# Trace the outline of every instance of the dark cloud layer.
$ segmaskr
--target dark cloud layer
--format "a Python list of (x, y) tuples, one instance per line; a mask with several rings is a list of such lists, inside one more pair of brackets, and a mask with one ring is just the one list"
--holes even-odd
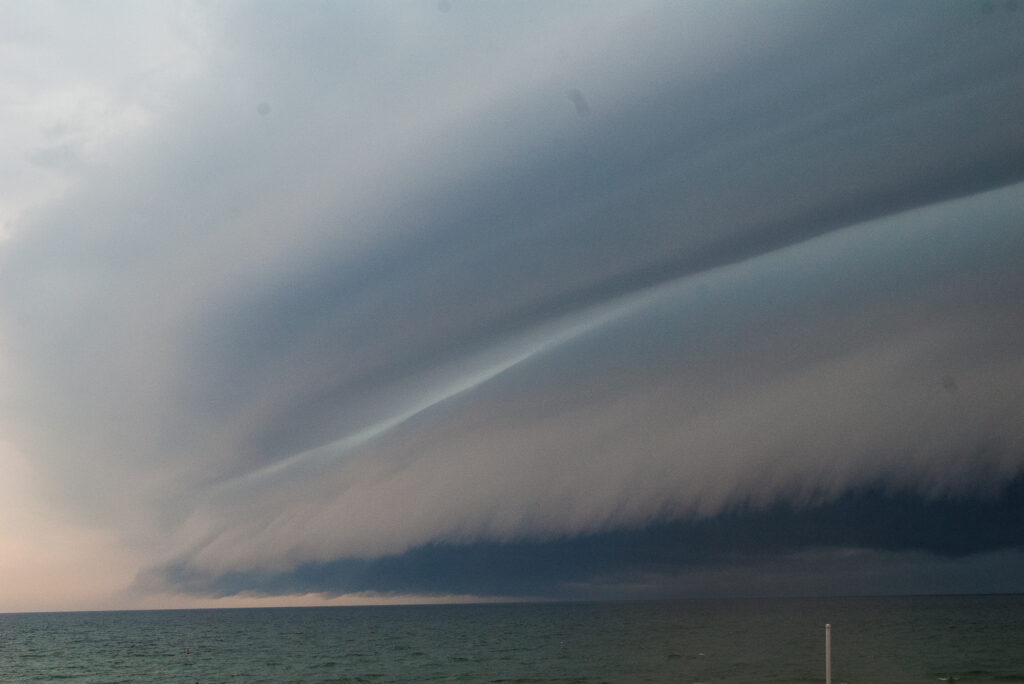
[[(116, 527), (152, 560), (141, 585), (206, 593), (377, 590), (555, 595), (609, 573), (711, 568), (728, 556), (782, 559), (824, 548), (961, 556), (1017, 549), (1019, 533), (1003, 513), (1018, 510), (1024, 453), (1024, 358), (1020, 353), (1024, 292), (1024, 78), (1019, 41), (1024, 13), (983, 13), (973, 3), (693, 3), (678, 4), (464, 6), (349, 4), (224, 4), (208, 10), (205, 27), (214, 44), (191, 88), (153, 113), (151, 129), (103, 165), (84, 167), (69, 193), (26, 217), (0, 250), (0, 369), (4, 376), (2, 433), (31, 456), (55, 498), (81, 518)], [(997, 526), (970, 543), (982, 520)]]
[[(470, 544), (430, 544), (397, 556), (302, 565), (289, 573), (231, 573), (213, 578), (199, 576), (185, 566), (173, 565), (162, 570), (163, 576), (144, 578), (159, 585), (223, 596), (250, 589), (271, 594), (316, 592), (341, 593), (364, 591), (417, 593), (527, 596), (543, 598), (595, 598), (653, 574), (664, 576), (667, 586), (692, 596), (709, 591), (699, 584), (673, 586), (670, 580), (687, 571), (740, 568), (777, 582), (810, 561), (801, 552), (831, 553), (856, 566), (857, 550), (870, 549), (883, 552), (923, 552), (946, 582), (946, 592), (985, 592), (993, 578), (980, 575), (966, 582), (941, 564), (947, 559), (1011, 550), (1024, 551), (1024, 530), (1019, 522), (1024, 514), (1024, 478), (1018, 477), (995, 492), (979, 492), (960, 498), (926, 499), (917, 494), (878, 486), (848, 491), (832, 502), (798, 508), (788, 503), (777, 503), (764, 510), (744, 506), (711, 518), (657, 524), (648, 528), (615, 531), (557, 540)], [(1013, 554), (1003, 561), (1000, 590), (1020, 590), (1021, 557)], [(916, 578), (898, 567), (866, 586), (868, 591), (884, 590), (886, 581), (906, 585)], [(865, 589), (863, 582), (840, 576), (830, 588), (837, 593), (862, 593)], [(798, 594), (807, 590), (794, 581), (788, 591)]]

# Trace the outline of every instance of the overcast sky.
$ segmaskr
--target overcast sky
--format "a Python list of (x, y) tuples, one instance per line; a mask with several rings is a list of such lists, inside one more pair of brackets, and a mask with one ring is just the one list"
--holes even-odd
[(947, 2), (375, 2), (0, 2), (0, 379), (0, 610), (425, 600), (1024, 591), (1024, 229), (1024, 9), (1014, 0)]

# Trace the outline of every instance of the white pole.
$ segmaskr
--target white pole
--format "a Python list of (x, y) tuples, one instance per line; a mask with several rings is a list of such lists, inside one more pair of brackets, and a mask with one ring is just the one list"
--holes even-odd
[(831, 665), (830, 642), (830, 624), (825, 624), (825, 641), (826, 663), (826, 684), (831, 684)]

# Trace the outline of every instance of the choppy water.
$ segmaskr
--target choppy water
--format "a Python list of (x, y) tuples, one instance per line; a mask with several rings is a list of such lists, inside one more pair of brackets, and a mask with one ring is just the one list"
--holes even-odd
[(1024, 681), (1024, 596), (679, 601), (675, 602), (268, 609), (24, 614), (0, 615), (0, 681), (155, 682), (407, 682), (440, 681), (511, 682), (824, 682), (824, 623), (832, 623), (833, 682)]

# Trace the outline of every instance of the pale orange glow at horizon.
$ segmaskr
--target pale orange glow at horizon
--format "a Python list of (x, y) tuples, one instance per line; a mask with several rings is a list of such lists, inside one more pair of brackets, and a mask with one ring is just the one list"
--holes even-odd
[(138, 560), (121, 545), (113, 532), (77, 525), (66, 519), (57, 518), (60, 507), (44, 508), (45, 498), (40, 496), (26, 458), (9, 444), (0, 443), (0, 471), (5, 475), (0, 482), (0, 612), (94, 609), (105, 607), (112, 597), (130, 582), (138, 568)]

